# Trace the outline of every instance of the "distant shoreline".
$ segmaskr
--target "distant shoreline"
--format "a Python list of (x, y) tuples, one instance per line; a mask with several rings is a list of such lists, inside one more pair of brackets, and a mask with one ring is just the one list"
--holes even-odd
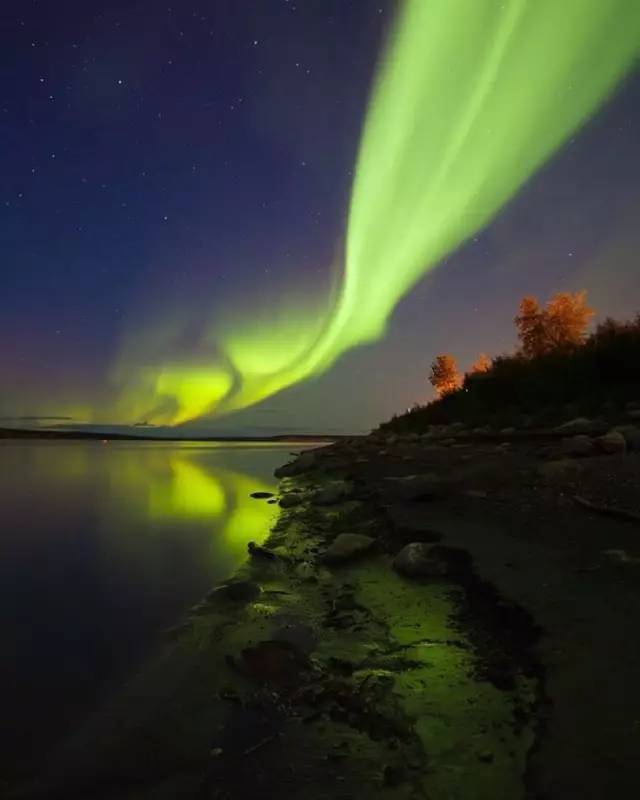
[(51, 439), (115, 441), (148, 441), (183, 442), (255, 442), (274, 443), (317, 442), (331, 442), (354, 437), (345, 435), (309, 434), (302, 434), (298, 435), (288, 434), (261, 437), (257, 436), (192, 436), (142, 435), (131, 433), (122, 433), (91, 431), (80, 431), (42, 430), (11, 428), (0, 428), (0, 439)]

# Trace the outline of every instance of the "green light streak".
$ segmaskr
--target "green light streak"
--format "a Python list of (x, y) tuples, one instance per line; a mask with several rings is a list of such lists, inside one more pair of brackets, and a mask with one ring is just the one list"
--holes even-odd
[(436, 264), (494, 218), (523, 185), (601, 105), (637, 59), (640, 42), (640, 3), (635, 0), (404, 0), (377, 75), (363, 131), (348, 214), (344, 271), (340, 290), (322, 313), (293, 313), (256, 324), (212, 331), (223, 357), (215, 368), (185, 380), (185, 367), (163, 367), (154, 392), (176, 401), (156, 414), (152, 421), (180, 423), (207, 413), (226, 413), (249, 406), (289, 386), (327, 369), (349, 348), (381, 338), (396, 304)]

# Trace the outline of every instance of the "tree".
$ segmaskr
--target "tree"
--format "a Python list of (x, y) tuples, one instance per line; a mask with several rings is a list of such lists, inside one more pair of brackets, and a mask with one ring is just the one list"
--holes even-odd
[(431, 366), (429, 381), (435, 389), (439, 397), (454, 391), (461, 385), (461, 378), (458, 372), (456, 362), (453, 356), (446, 354), (437, 355)]
[(586, 303), (586, 290), (574, 293), (566, 292), (556, 293), (547, 303), (543, 310), (535, 297), (525, 296), (520, 302), (519, 313), (515, 320), (521, 345), (521, 354), (530, 359), (563, 347), (580, 345), (584, 340), (587, 326), (594, 312)]
[(568, 345), (581, 345), (585, 339), (587, 326), (594, 313), (593, 309), (587, 306), (586, 299), (586, 289), (573, 294), (569, 292), (562, 292), (555, 294), (547, 304), (545, 311), (545, 327), (549, 343), (551, 349)]
[(521, 343), (521, 352), (526, 358), (531, 358), (541, 354), (545, 349), (544, 322), (544, 313), (535, 297), (525, 296), (521, 301), (519, 307), (519, 315), (514, 319), (518, 332), (518, 337)]
[(472, 366), (470, 370), (470, 374), (475, 374), (484, 373), (489, 371), (492, 365), (491, 359), (484, 353), (480, 353), (476, 361)]

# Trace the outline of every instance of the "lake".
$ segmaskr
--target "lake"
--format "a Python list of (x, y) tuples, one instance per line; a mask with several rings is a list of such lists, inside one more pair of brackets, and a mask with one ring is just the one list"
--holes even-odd
[(249, 497), (255, 491), (275, 492), (274, 468), (288, 460), (290, 451), (302, 449), (296, 444), (198, 443), (1, 440), (0, 445), (0, 616), (4, 656), (0, 662), (0, 700), (3, 709), (0, 766), (6, 774), (45, 752), (60, 737), (74, 729), (160, 642), (163, 630), (173, 625), (218, 581), (232, 574), (246, 556), (248, 541), (263, 541), (275, 518), (278, 506)]

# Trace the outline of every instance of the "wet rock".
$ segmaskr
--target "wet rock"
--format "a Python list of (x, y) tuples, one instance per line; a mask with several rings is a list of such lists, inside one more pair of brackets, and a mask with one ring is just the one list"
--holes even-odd
[(584, 434), (580, 434), (563, 441), (561, 447), (563, 454), (568, 456), (585, 457), (592, 455), (596, 449), (594, 442), (590, 437)]
[(234, 580), (222, 584), (211, 591), (205, 596), (208, 602), (220, 600), (238, 603), (248, 603), (256, 599), (260, 596), (261, 592), (260, 586), (253, 581), (245, 580)]
[(596, 440), (599, 447), (603, 452), (610, 454), (617, 453), (621, 453), (626, 451), (626, 441), (624, 436), (618, 431), (612, 430), (607, 433)]
[(302, 474), (312, 469), (316, 466), (317, 460), (315, 453), (312, 451), (305, 451), (293, 461), (279, 467), (274, 472), (275, 477), (279, 478), (290, 477)]
[(503, 428), (499, 431), (500, 435), (510, 435), (515, 433), (516, 429), (513, 427), (507, 427)]
[(586, 433), (593, 429), (594, 425), (593, 421), (585, 417), (577, 417), (557, 426), (555, 430), (559, 432), (574, 433)]
[(350, 496), (352, 489), (351, 485), (343, 481), (335, 481), (327, 484), (315, 493), (312, 498), (313, 505), (333, 505), (345, 501)]
[(278, 555), (272, 551), (268, 549), (258, 545), (254, 542), (250, 541), (247, 546), (248, 551), (251, 557), (258, 558), (268, 560), (277, 560)]
[(273, 493), (269, 492), (259, 491), (257, 491), (250, 494), (250, 497), (256, 499), (268, 499), (274, 497)]
[(494, 753), (490, 750), (482, 750), (478, 755), (478, 759), (483, 762), (488, 763), (493, 762), (494, 758)]
[(460, 574), (470, 568), (471, 558), (465, 550), (444, 545), (430, 545), (420, 542), (414, 542), (405, 546), (397, 555), (393, 562), (393, 567), (398, 573), (408, 577), (426, 577), (441, 578)]
[(351, 560), (369, 551), (375, 542), (375, 539), (361, 534), (349, 533), (344, 533), (338, 535), (325, 552), (321, 558), (327, 563), (336, 564)]
[(487, 491), (481, 490), (470, 489), (465, 491), (464, 494), (467, 497), (473, 499), (486, 499), (488, 495)]
[(280, 507), (286, 509), (295, 507), (299, 505), (303, 502), (303, 498), (300, 494), (292, 493), (287, 493), (282, 495), (279, 501)]

